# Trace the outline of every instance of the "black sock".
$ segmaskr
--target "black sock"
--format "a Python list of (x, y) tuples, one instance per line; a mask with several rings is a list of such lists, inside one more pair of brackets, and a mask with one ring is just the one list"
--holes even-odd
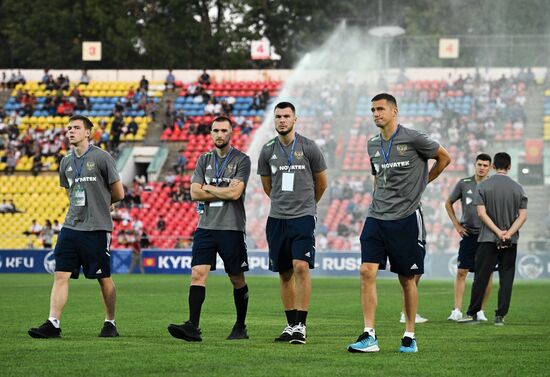
[(308, 311), (297, 310), (296, 318), (296, 322), (301, 324), (306, 325), (306, 323)]
[(290, 310), (285, 310), (286, 317), (287, 319), (287, 323), (290, 325), (294, 325), (296, 322), (296, 315), (297, 311), (296, 309), (292, 309)]
[(203, 303), (205, 299), (205, 293), (206, 287), (203, 286), (191, 285), (189, 291), (189, 296), (188, 300), (189, 306), (189, 321), (197, 327), (199, 327), (201, 308)]
[(236, 323), (240, 324), (240, 325), (244, 326), (247, 312), (248, 302), (249, 296), (248, 291), (248, 287), (246, 284), (244, 287), (237, 289), (233, 290), (234, 299), (237, 315)]

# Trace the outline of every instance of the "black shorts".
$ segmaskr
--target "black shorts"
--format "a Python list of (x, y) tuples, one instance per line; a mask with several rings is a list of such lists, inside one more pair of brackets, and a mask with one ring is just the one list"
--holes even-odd
[(308, 262), (310, 270), (314, 268), (315, 252), (315, 216), (304, 216), (299, 218), (287, 219), (281, 219), (268, 217), (266, 228), (266, 233), (269, 249), (269, 270), (276, 272), (283, 272), (293, 269), (293, 260), (302, 260)]
[(56, 266), (55, 271), (72, 273), (71, 278), (78, 279), (81, 267), (86, 278), (91, 279), (99, 279), (111, 276), (110, 253), (111, 233), (106, 231), (79, 231), (63, 227), (60, 231), (54, 253)]
[(478, 234), (473, 234), (462, 238), (460, 242), (457, 263), (457, 269), (467, 269), (471, 272), (475, 272), (475, 259), (476, 251), (479, 245), (477, 241), (478, 238)]
[(422, 214), (419, 209), (412, 214), (405, 218), (397, 220), (379, 220), (368, 216), (365, 222), (360, 238), (362, 263), (378, 263), (381, 269), (385, 269), (387, 259), (389, 259), (391, 271), (404, 276), (420, 275), (424, 273), (425, 241), (425, 235)]
[(244, 232), (229, 230), (212, 230), (197, 228), (195, 232), (192, 250), (192, 261), (191, 266), (204, 265), (210, 265), (212, 271), (216, 270), (216, 254), (219, 254), (224, 263), (225, 271), (227, 274), (236, 275), (249, 270), (248, 262), (247, 249)]

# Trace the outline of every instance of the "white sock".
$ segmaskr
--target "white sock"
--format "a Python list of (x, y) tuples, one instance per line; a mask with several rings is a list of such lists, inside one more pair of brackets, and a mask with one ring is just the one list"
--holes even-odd
[(55, 328), (60, 328), (60, 322), (57, 318), (53, 317), (49, 317), (48, 320), (52, 323)]
[(405, 331), (404, 334), (403, 338), (404, 337), (408, 337), (412, 339), (415, 339), (415, 333), (413, 332), (409, 332)]
[(114, 325), (112, 326), (116, 326), (116, 324), (114, 318), (113, 320), (105, 319), (105, 322), (110, 322), (110, 323)]
[(374, 338), (376, 337), (376, 334), (374, 328), (365, 327), (364, 330), (364, 332), (370, 333), (368, 334)]

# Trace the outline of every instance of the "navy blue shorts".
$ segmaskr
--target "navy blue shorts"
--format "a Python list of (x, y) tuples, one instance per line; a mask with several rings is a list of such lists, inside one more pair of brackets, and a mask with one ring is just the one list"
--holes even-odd
[(247, 248), (245, 240), (245, 233), (240, 231), (226, 230), (213, 230), (197, 228), (195, 232), (192, 250), (192, 261), (191, 266), (204, 265), (210, 265), (212, 271), (216, 270), (216, 254), (219, 254), (224, 263), (225, 271), (227, 274), (236, 275), (249, 270), (248, 263)]
[(62, 227), (58, 237), (57, 243), (54, 252), (56, 266), (55, 271), (72, 273), (71, 278), (78, 279), (81, 267), (86, 278), (91, 279), (99, 279), (111, 276), (110, 257), (110, 253), (111, 233), (106, 231), (81, 231), (68, 228)]
[(425, 234), (421, 210), (416, 210), (414, 213), (405, 218), (397, 220), (379, 220), (368, 216), (365, 222), (360, 238), (362, 263), (378, 263), (381, 269), (385, 269), (387, 259), (389, 259), (390, 267), (390, 271), (405, 276), (420, 275), (424, 273), (425, 242)]
[(467, 269), (471, 272), (475, 272), (475, 259), (476, 251), (478, 247), (478, 234), (473, 234), (462, 238), (460, 242), (457, 264), (457, 269)]
[(293, 269), (293, 260), (302, 260), (308, 262), (310, 270), (314, 268), (315, 252), (315, 216), (304, 216), (299, 218), (287, 219), (281, 219), (268, 217), (266, 228), (266, 233), (269, 249), (269, 270), (276, 272), (283, 272)]

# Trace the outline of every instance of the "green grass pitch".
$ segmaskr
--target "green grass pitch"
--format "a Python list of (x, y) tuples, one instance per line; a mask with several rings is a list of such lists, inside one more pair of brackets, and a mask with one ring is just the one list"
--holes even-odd
[[(419, 313), (429, 319), (428, 323), (418, 325), (416, 331), (419, 348), (418, 354), (399, 354), (398, 349), (404, 326), (398, 322), (401, 305), (400, 289), (396, 279), (381, 279), (378, 283), (379, 303), (376, 326), (381, 351), (376, 354), (349, 354), (345, 346), (355, 340), (362, 330), (362, 316), (359, 303), (359, 278), (315, 278), (308, 322), (308, 342), (305, 346), (273, 343), (286, 323), (279, 298), (278, 281), (275, 277), (248, 277), (250, 292), (249, 314), (247, 321), (250, 339), (242, 341), (226, 341), (235, 318), (231, 286), (227, 278), (215, 275), (209, 278), (201, 322), (203, 343), (188, 343), (171, 337), (166, 330), (168, 323), (180, 323), (187, 318), (187, 293), (189, 276), (167, 275), (114, 275), (118, 296), (117, 323), (121, 337), (114, 339), (97, 338), (103, 319), (98, 283), (85, 280), (71, 281), (69, 300), (62, 318), (63, 339), (51, 340), (32, 339), (27, 334), (28, 328), (39, 325), (47, 318), (52, 277), (48, 275), (34, 275), (0, 274), (0, 376), (250, 376), (539, 376), (550, 375), (550, 325), (548, 319), (550, 312), (550, 281), (515, 281), (511, 308), (504, 327), (495, 327), (491, 322), (473, 326), (456, 324), (446, 320), (453, 305), (452, 281), (421, 281)], [(495, 284), (486, 313), (491, 320), (496, 303), (497, 288)], [(463, 302), (468, 303), (469, 292)]]

